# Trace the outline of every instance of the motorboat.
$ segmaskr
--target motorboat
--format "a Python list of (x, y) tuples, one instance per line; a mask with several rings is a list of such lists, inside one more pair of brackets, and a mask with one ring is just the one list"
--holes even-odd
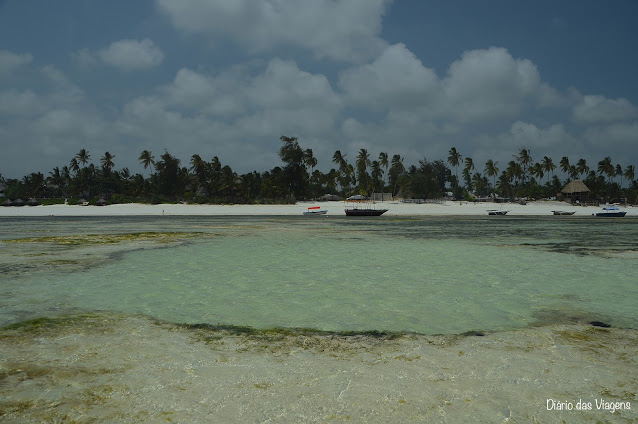
[(315, 207), (308, 207), (307, 211), (303, 211), (303, 215), (310, 216), (318, 216), (325, 215), (327, 214), (327, 210), (322, 209), (318, 206), (313, 206)]
[(575, 211), (552, 211), (553, 215), (561, 216), (565, 216), (574, 215), (575, 213)]
[(606, 206), (602, 208), (602, 212), (599, 212), (595, 214), (598, 217), (623, 217), (625, 216), (627, 212), (625, 211), (620, 211), (618, 207), (614, 205), (606, 205)]
[(488, 210), (488, 215), (497, 216), (502, 216), (506, 215), (509, 211), (505, 210), (506, 211), (500, 210)]

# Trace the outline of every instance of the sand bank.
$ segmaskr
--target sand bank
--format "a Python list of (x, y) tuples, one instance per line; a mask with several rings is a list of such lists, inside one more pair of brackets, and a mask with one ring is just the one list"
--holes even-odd
[[(630, 370), (636, 366), (638, 338), (635, 330), (602, 329), (584, 325), (557, 325), (475, 337), (407, 335), (396, 339), (299, 333), (231, 334), (224, 331), (188, 328), (139, 317), (125, 317), (104, 314), (35, 321), (0, 330), (3, 347), (0, 351), (0, 417), (7, 422), (23, 423), (50, 422), (242, 422), (310, 423), (315, 422), (438, 422), (445, 423), (468, 422), (633, 422), (638, 418), (636, 410), (636, 376)], [(577, 407), (579, 402), (591, 405), (588, 410)]]
[[(118, 204), (103, 206), (54, 205), (46, 206), (0, 207), (0, 217), (15, 216), (118, 216), (181, 215), (210, 215), (299, 216), (310, 206), (318, 206), (329, 211), (326, 216), (344, 216), (344, 202), (300, 202), (293, 205), (201, 205), (167, 204), (152, 205), (146, 204)], [(509, 211), (507, 216), (551, 216), (553, 210), (575, 211), (575, 216), (590, 216), (600, 211), (600, 207), (573, 206), (563, 202), (547, 201), (531, 202), (525, 205), (508, 203), (504, 204), (448, 201), (438, 204), (413, 204), (398, 202), (389, 202), (377, 203), (377, 207), (389, 210), (384, 216), (487, 216), (490, 209), (500, 209)], [(627, 211), (627, 216), (638, 216), (638, 208), (629, 206), (620, 209)]]

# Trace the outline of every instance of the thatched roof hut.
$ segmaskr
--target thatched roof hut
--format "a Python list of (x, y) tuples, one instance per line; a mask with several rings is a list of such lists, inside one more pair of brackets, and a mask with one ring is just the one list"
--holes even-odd
[(13, 202), (9, 199), (8, 199), (4, 201), (2, 205), (5, 207), (8, 207), (13, 206)]
[(98, 206), (103, 206), (107, 205), (107, 203), (105, 199), (101, 198), (96, 202), (97, 207)]
[(36, 206), (40, 205), (39, 201), (36, 201), (38, 200), (34, 198), (30, 198), (26, 203), (26, 205), (31, 206)]
[(19, 207), (24, 206), (25, 202), (21, 199), (18, 199), (13, 202), (13, 206), (17, 206)]
[(570, 182), (561, 190), (561, 194), (572, 203), (588, 203), (589, 199), (590, 189), (585, 185), (583, 181), (579, 180), (575, 180)]

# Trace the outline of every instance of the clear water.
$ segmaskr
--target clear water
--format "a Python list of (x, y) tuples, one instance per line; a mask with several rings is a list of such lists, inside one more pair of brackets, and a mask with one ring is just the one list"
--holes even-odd
[[(631, 218), (612, 220), (560, 217), (535, 218), (481, 217), (366, 218), (330, 217), (190, 217), (2, 218), (0, 233), (0, 325), (40, 316), (76, 311), (111, 311), (146, 315), (171, 322), (242, 325), (256, 327), (297, 327), (342, 331), (404, 331), (425, 334), (451, 334), (475, 330), (499, 331), (544, 324), (600, 320), (618, 327), (637, 328), (638, 318), (635, 306), (638, 299), (638, 221)], [(132, 236), (98, 242), (98, 236), (142, 233), (151, 233), (150, 239)], [(83, 236), (79, 242), (70, 245), (62, 243), (67, 236)], [(152, 237), (172, 232), (169, 240)]]
[[(34, 218), (0, 218), (0, 421), (10, 423), (73, 422), (303, 423), (344, 422), (388, 423), (457, 422), (637, 422), (638, 362), (637, 219), (476, 217), (374, 218), (320, 217), (186, 217)], [(300, 331), (229, 331), (173, 323), (231, 324), (259, 328), (296, 327), (355, 332), (351, 335)], [(548, 410), (548, 401), (576, 405), (580, 400), (592, 404), (592, 410)], [(417, 332), (383, 337), (357, 333), (369, 330)], [(613, 328), (604, 329), (585, 324), (594, 320), (608, 322)], [(616, 410), (596, 407), (602, 401), (615, 406)], [(24, 321), (41, 316), (60, 319)]]

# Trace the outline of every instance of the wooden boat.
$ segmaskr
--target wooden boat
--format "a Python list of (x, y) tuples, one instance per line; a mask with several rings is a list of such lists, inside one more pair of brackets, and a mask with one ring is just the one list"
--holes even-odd
[(359, 195), (349, 197), (346, 201), (345, 212), (346, 216), (380, 216), (389, 210), (387, 209), (378, 209), (375, 207), (376, 203), (370, 200), (363, 196)]
[(346, 216), (379, 216), (383, 214), (389, 210), (386, 209), (371, 209), (365, 208), (357, 209), (359, 208), (354, 208), (352, 209), (345, 209)]
[(318, 206), (314, 206), (316, 207), (309, 207), (306, 212), (305, 210), (302, 215), (311, 216), (319, 216), (327, 214), (327, 210), (323, 210)]
[(497, 210), (488, 210), (488, 215), (497, 216), (502, 216), (506, 215), (509, 211)]
[(558, 215), (563, 216), (574, 215), (575, 213), (575, 211), (552, 211), (553, 215)]
[(604, 207), (603, 208), (602, 212), (601, 212), (594, 214), (598, 217), (623, 217), (625, 216), (627, 212), (625, 211), (620, 211), (618, 207), (614, 205), (608, 205)]

